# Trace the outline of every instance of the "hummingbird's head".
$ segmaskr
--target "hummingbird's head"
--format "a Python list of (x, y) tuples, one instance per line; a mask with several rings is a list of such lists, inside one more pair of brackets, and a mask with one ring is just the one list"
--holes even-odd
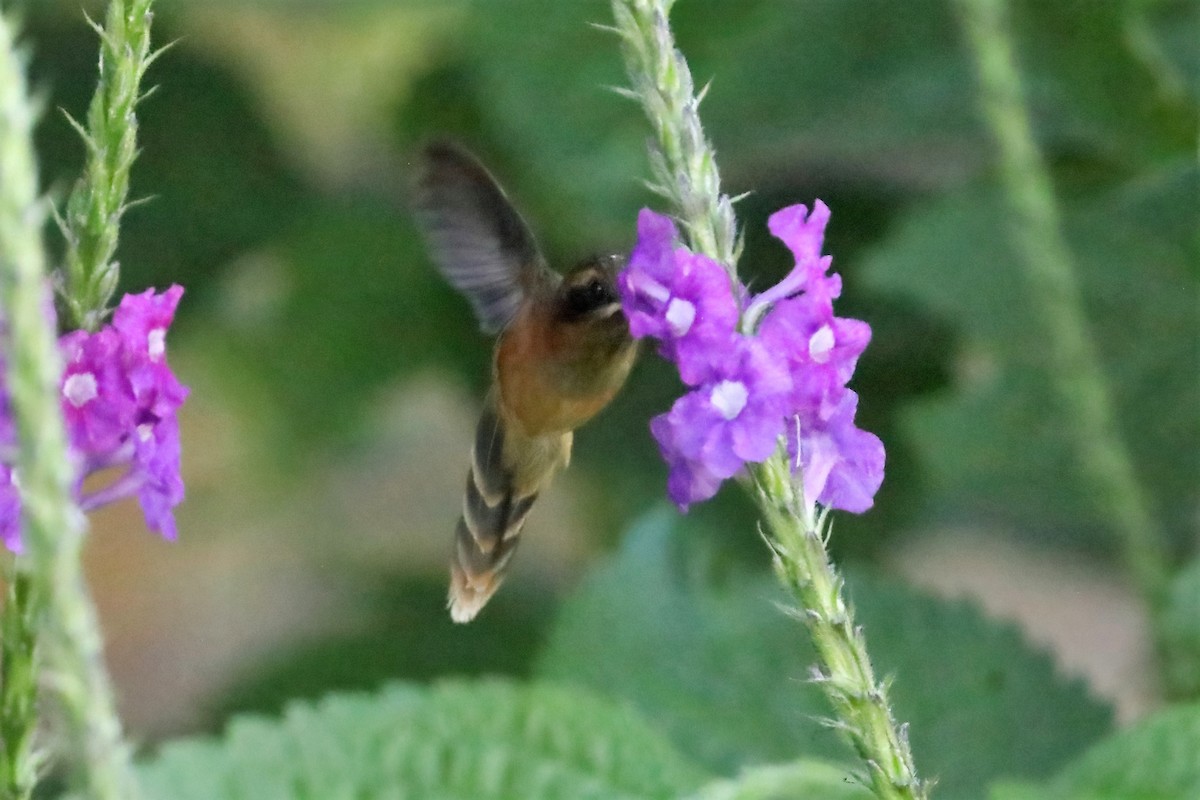
[(552, 305), (552, 315), (567, 341), (574, 342), (573, 348), (584, 361), (604, 361), (621, 355), (632, 347), (633, 341), (629, 332), (628, 322), (622, 309), (616, 286), (616, 274), (624, 267), (625, 259), (617, 254), (589, 258), (580, 263), (566, 275), (556, 289)]
[(557, 316), (561, 321), (570, 324), (613, 326), (627, 326), (622, 312), (616, 287), (616, 275), (624, 265), (624, 257), (617, 255), (610, 255), (590, 258), (580, 263), (566, 276), (558, 287), (555, 302)]

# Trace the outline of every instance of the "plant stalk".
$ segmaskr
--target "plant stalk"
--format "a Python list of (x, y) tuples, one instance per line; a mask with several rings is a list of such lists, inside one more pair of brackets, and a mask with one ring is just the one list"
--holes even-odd
[(1124, 561), (1155, 618), (1162, 609), (1169, 582), (1168, 560), (1163, 536), (1136, 477), (1134, 463), (1119, 431), (1110, 388), (1102, 368), (1085, 312), (1074, 260), (1064, 237), (1060, 217), (1047, 167), (1035, 140), (1003, 0), (955, 0), (978, 75), (981, 111), (997, 145), (1001, 178), (1012, 210), (1012, 239), (1029, 286), (1029, 297), (1045, 330), (1044, 340), (1049, 367), (1076, 449), (1084, 479), (1088, 481), (1120, 541)]
[(0, 614), (0, 798), (7, 800), (29, 800), (36, 785), (41, 761), (36, 745), (38, 713), (38, 697), (36, 667), (37, 658), (33, 611), (41, 605), (31, 596), (32, 586), (28, 575), (18, 572), (10, 559), (5, 572), (6, 594), (4, 607)]
[[(124, 742), (102, 656), (102, 647), (95, 611), (84, 581), (81, 556), (87, 522), (71, 495), (77, 469), (71, 457), (58, 398), (62, 367), (58, 349), (41, 232), (48, 206), (39, 196), (32, 135), (35, 114), (9, 19), (0, 17), (0, 188), (0, 311), (8, 326), (4, 342), (10, 402), (18, 440), (15, 467), (21, 496), (23, 553), (16, 556), (14, 586), (26, 585), (32, 602), (26, 623), (37, 636), (38, 666), (46, 689), (62, 709), (65, 740), (78, 759), (78, 783), (83, 796), (93, 800), (134, 800), (137, 795), (128, 746)], [(17, 662), (24, 670), (32, 660), (32, 653), (23, 651)], [(21, 610), (18, 604), (9, 604), (4, 613)]]
[(110, 0), (103, 29), (93, 24), (100, 38), (99, 80), (87, 113), (86, 128), (71, 118), (87, 149), (83, 175), (73, 188), (59, 222), (67, 246), (62, 291), (74, 327), (95, 331), (108, 315), (108, 304), (118, 284), (119, 266), (113, 259), (117, 248), (120, 219), (131, 204), (127, 201), (131, 168), (138, 154), (136, 105), (142, 98), (141, 82), (146, 70), (161, 51), (150, 52), (151, 0)]
[[(773, 552), (778, 577), (801, 605), (796, 616), (805, 624), (821, 661), (813, 675), (831, 701), (836, 717), (829, 724), (845, 733), (868, 768), (866, 782), (881, 800), (926, 798), (928, 789), (917, 778), (905, 730), (896, 724), (888, 703), (886, 687), (874, 677), (861, 628), (855, 626), (852, 609), (844, 598), (844, 587), (825, 550), (824, 524), (805, 510), (784, 454), (756, 469), (756, 496), (767, 527), (766, 538)], [(730, 197), (721, 193), (715, 154), (704, 133), (697, 113), (701, 97), (694, 94), (688, 63), (676, 48), (668, 20), (670, 0), (613, 0), (615, 31), (620, 38), (632, 89), (621, 92), (641, 103), (656, 135), (649, 149), (656, 190), (673, 205), (692, 249), (724, 265), (735, 283), (740, 244)]]

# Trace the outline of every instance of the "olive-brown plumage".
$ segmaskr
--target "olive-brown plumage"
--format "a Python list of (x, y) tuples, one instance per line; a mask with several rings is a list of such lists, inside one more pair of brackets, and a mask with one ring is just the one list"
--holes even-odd
[(433, 144), (426, 149), (416, 192), (416, 212), (440, 272), (469, 299), (484, 332), (499, 334), (493, 360), (493, 383), (477, 426), (451, 564), (449, 608), (455, 622), (471, 621), (499, 587), (529, 511), (554, 474), (569, 463), (574, 430), (601, 410), (621, 388), (637, 351), (616, 295), (615, 278), (623, 259), (614, 255), (583, 261), (564, 277), (548, 268), (527, 225), (490, 174), (468, 152), (449, 144)]

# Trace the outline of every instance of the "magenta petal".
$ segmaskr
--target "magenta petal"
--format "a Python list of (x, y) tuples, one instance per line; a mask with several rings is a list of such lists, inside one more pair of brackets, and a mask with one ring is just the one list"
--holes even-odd
[(706, 470), (723, 479), (734, 476), (744, 467), (745, 461), (736, 454), (733, 441), (735, 436), (735, 429), (729, 425), (719, 425), (709, 429), (707, 442), (698, 461)]
[(831, 215), (829, 207), (819, 199), (814, 201), (812, 213), (802, 204), (792, 205), (776, 211), (768, 219), (768, 228), (772, 235), (784, 242), (793, 253), (797, 263), (816, 259), (820, 257), (826, 227)]
[(676, 434), (684, 429), (672, 424), (669, 413), (654, 418), (650, 425), (652, 433), (657, 441), (664, 459), (669, 464), (668, 494), (682, 512), (686, 512), (690, 504), (711, 498), (716, 492), (723, 480), (716, 475), (702, 462), (684, 457), (677, 447)]
[(639, 213), (637, 222), (638, 234), (637, 244), (631, 254), (630, 263), (636, 262), (639, 268), (661, 282), (670, 280), (674, 267), (673, 262), (674, 244), (678, 235), (674, 220), (644, 207)]
[(760, 416), (735, 429), (733, 433), (732, 450), (744, 462), (760, 463), (770, 457), (777, 449), (779, 437), (784, 433), (784, 419), (782, 414)]
[(12, 480), (13, 474), (12, 469), (8, 465), (0, 464), (0, 541), (11, 553), (19, 553), (23, 551), (21, 536), (20, 496), (17, 489)]
[(716, 494), (723, 480), (709, 472), (701, 465), (684, 462), (672, 466), (668, 479), (668, 494), (682, 512), (686, 513), (690, 505), (710, 499)]
[[(660, 353), (677, 364), (681, 379), (693, 389), (678, 399), (669, 412), (654, 419), (650, 426), (669, 469), (668, 492), (681, 509), (714, 495), (723, 480), (774, 454), (783, 433), (809, 499), (830, 506), (859, 512), (869, 507), (882, 480), (885, 453), (878, 438), (853, 426), (858, 395), (845, 388), (872, 333), (864, 321), (834, 317), (833, 302), (842, 292), (841, 277), (830, 273), (831, 257), (820, 254), (830, 210), (818, 199), (811, 212), (802, 204), (773, 213), (768, 228), (792, 250), (796, 266), (779, 284), (754, 298), (710, 258), (673, 246), (677, 233), (672, 220), (644, 209), (638, 219), (638, 241), (617, 284), (633, 335), (658, 337)], [(758, 328), (746, 336), (738, 327), (748, 323)]]
[(817, 496), (818, 502), (829, 507), (838, 508), (855, 513), (861, 513), (872, 507), (874, 496), (882, 484), (885, 459), (885, 451), (881, 440), (872, 433), (852, 427), (843, 432), (840, 445), (841, 458), (829, 474), (828, 479), (822, 492)]
[[(883, 443), (874, 435), (854, 426), (858, 397), (853, 391), (845, 389), (841, 399), (824, 420), (815, 419), (801, 420), (800, 456), (803, 487), (807, 497), (829, 507), (860, 513), (871, 507), (874, 495), (882, 483), (885, 458)], [(792, 458), (796, 455), (795, 431), (789, 431), (789, 447)]]
[(129, 294), (124, 296), (113, 315), (112, 328), (120, 335), (128, 356), (136, 360), (146, 359), (157, 362), (164, 357), (164, 337), (172, 322), (184, 289), (176, 283), (159, 295), (151, 288), (140, 294)]
[(867, 323), (859, 320), (846, 318), (834, 318), (832, 328), (835, 340), (832, 362), (837, 371), (842, 384), (848, 382), (853, 375), (859, 357), (865, 349), (871, 339), (871, 328)]
[(184, 499), (185, 488), (180, 475), (180, 442), (177, 418), (171, 416), (160, 421), (149, 431), (139, 431), (132, 471), (142, 478), (138, 496), (148, 527), (169, 540), (176, 539), (176, 528), (172, 509)]

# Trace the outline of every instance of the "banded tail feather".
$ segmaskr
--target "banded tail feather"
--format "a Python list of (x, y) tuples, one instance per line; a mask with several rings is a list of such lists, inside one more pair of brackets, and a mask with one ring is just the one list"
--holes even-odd
[(527, 437), (505, 425), (493, 394), (488, 400), (478, 424), (465, 488), (462, 514), (456, 527), (448, 604), (452, 619), (460, 624), (471, 621), (501, 585), (526, 519), (541, 490), (569, 457), (571, 434)]

